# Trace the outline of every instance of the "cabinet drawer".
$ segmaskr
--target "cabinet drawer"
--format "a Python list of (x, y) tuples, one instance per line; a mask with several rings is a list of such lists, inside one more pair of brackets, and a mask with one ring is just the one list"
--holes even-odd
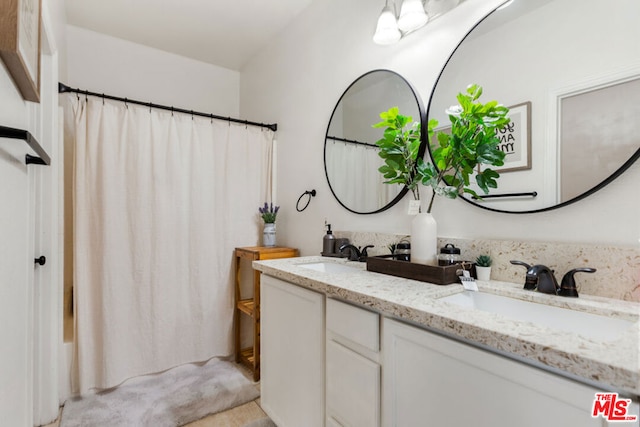
[(375, 427), (380, 425), (380, 366), (343, 346), (333, 341), (327, 341), (326, 370), (327, 375), (326, 388), (326, 401), (327, 411), (328, 425), (341, 425), (353, 427)]
[(378, 352), (380, 347), (379, 336), (379, 314), (332, 299), (328, 299), (326, 309), (326, 326), (328, 330), (345, 338), (365, 348), (374, 352)]

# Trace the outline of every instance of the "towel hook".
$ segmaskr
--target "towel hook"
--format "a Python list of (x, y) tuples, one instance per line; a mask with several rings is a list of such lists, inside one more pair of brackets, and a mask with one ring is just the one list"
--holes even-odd
[[(313, 189), (310, 191), (305, 191), (299, 198), (296, 204), (296, 209), (299, 213), (300, 212), (304, 211), (308, 206), (310, 202), (311, 198), (316, 196), (316, 191), (317, 190)], [(308, 195), (308, 199), (305, 204), (304, 207), (300, 208), (299, 206), (302, 199), (305, 195)]]

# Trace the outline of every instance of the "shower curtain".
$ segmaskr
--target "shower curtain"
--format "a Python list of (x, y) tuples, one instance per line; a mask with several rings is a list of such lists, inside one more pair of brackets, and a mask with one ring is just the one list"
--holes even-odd
[(378, 155), (378, 148), (337, 141), (329, 141), (330, 149), (326, 150), (326, 164), (328, 176), (332, 177), (331, 181), (332, 189), (338, 199), (346, 203), (348, 207), (357, 212), (372, 212), (387, 204), (397, 196), (400, 186), (383, 184), (385, 178), (377, 169), (385, 163)]
[(134, 376), (162, 371), (178, 365), (231, 354), (233, 307), (232, 278), (233, 249), (238, 246), (257, 245), (260, 233), (257, 209), (270, 196), (273, 132), (265, 129), (95, 99), (70, 98), (75, 130), (74, 201), (74, 276), (75, 298), (77, 392), (84, 393), (95, 388), (113, 387)]

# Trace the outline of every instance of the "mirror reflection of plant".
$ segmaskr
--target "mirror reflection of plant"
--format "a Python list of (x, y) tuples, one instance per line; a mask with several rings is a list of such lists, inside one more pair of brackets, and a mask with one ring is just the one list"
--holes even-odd
[[(409, 129), (404, 129), (413, 118), (400, 115), (397, 106), (379, 114), (383, 121), (373, 127), (386, 127), (383, 138), (376, 142), (380, 149), (379, 155), (386, 162), (379, 169), (389, 185), (395, 183), (405, 185), (412, 191), (415, 199), (419, 200), (419, 183), (433, 188), (433, 194), (426, 212), (431, 212), (435, 196), (440, 194), (451, 199), (466, 193), (478, 198), (478, 194), (470, 188), (470, 176), (477, 172), (475, 178), (478, 186), (486, 195), (490, 188), (497, 188), (498, 173), (487, 166), (480, 171), (475, 171), (478, 165), (503, 166), (505, 154), (498, 148), (499, 141), (495, 132), (509, 123), (508, 108), (493, 100), (483, 104), (477, 100), (482, 94), (482, 88), (475, 84), (467, 87), (466, 92), (457, 94), (459, 105), (451, 107), (447, 110), (451, 124), (451, 135), (440, 131), (436, 135), (438, 145), (432, 148), (432, 156), (434, 163), (426, 162), (417, 157), (420, 144), (420, 123), (413, 123)], [(428, 122), (428, 138), (430, 142), (438, 124), (437, 120), (433, 119)]]
[[(505, 153), (498, 148), (499, 140), (496, 133), (510, 122), (509, 109), (495, 101), (490, 101), (485, 104), (478, 101), (482, 93), (482, 88), (475, 84), (467, 87), (466, 93), (458, 93), (457, 98), (459, 104), (446, 110), (451, 122), (451, 134), (440, 132), (436, 133), (437, 145), (431, 152), (434, 163), (423, 163), (418, 172), (422, 179), (422, 183), (432, 187), (434, 191), (428, 210), (430, 212), (436, 194), (451, 198), (467, 193), (476, 199), (481, 197), (473, 190), (469, 188), (471, 176), (475, 173), (475, 181), (484, 194), (488, 194), (490, 188), (497, 188), (498, 172), (486, 166), (477, 172), (478, 165), (503, 166)], [(431, 141), (434, 130), (438, 125), (437, 120), (431, 119), (428, 123), (429, 142)]]
[(380, 113), (381, 122), (372, 126), (376, 128), (385, 127), (383, 138), (376, 142), (380, 150), (378, 154), (386, 163), (378, 169), (383, 174), (386, 184), (396, 184), (405, 185), (412, 193), (415, 200), (420, 200), (419, 189), (419, 184), (423, 178), (419, 172), (424, 165), (423, 159), (418, 157), (421, 140), (420, 122), (413, 122), (413, 117), (399, 114), (399, 107), (392, 107), (388, 111)]

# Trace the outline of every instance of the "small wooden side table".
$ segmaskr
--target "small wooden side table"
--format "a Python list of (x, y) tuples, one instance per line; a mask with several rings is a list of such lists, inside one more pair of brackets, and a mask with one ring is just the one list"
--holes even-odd
[[(246, 365), (252, 370), (254, 381), (259, 381), (260, 377), (260, 271), (253, 270), (253, 296), (249, 298), (243, 298), (241, 294), (241, 288), (240, 265), (242, 259), (251, 261), (295, 257), (299, 255), (298, 249), (285, 247), (257, 247), (241, 247), (235, 249), (236, 264), (235, 279), (235, 304), (234, 317), (235, 351), (236, 362), (242, 363)], [(241, 330), (240, 326), (241, 318), (241, 313), (243, 313), (251, 318), (253, 322), (253, 346), (243, 349), (241, 347)]]

